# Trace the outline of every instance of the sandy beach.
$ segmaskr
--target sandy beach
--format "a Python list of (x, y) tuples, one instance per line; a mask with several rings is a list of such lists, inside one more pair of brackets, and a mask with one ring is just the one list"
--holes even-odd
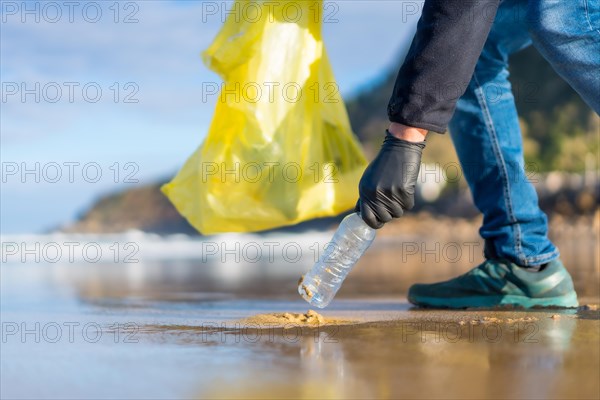
[[(555, 236), (577, 287), (581, 308), (569, 310), (434, 310), (413, 308), (406, 300), (406, 289), (410, 284), (449, 278), (467, 270), (482, 257), (476, 250), (476, 231), (469, 229), (474, 223), (452, 224), (452, 220), (439, 221), (427, 240), (417, 227), (419, 220), (409, 218), (383, 234), (356, 267), (331, 305), (323, 310), (313, 309), (297, 295), (297, 279), (314, 263), (314, 242), (324, 246), (331, 232), (311, 233), (286, 237), (226, 236), (207, 239), (179, 237), (163, 238), (134, 232), (118, 236), (88, 236), (6, 237), (6, 241), (55, 242), (95, 243), (107, 252), (115, 244), (137, 244), (136, 262), (115, 262), (113, 253), (99, 261), (23, 262), (19, 256), (1, 265), (2, 374), (0, 388), (1, 398), (145, 398), (449, 398), (597, 398), (600, 394), (597, 372), (600, 367), (600, 320), (598, 286), (598, 264), (592, 224), (566, 226)], [(305, 254), (297, 260), (276, 252), (274, 257), (255, 262), (227, 250), (276, 241), (281, 247), (295, 245)], [(203, 251), (217, 246), (222, 251), (205, 259)], [(461, 257), (449, 251), (459, 249)]]
[[(176, 304), (166, 302), (122, 301), (95, 307), (95, 312), (77, 316), (80, 325), (73, 330), (73, 341), (67, 340), (65, 326), (75, 315), (64, 315), (41, 321), (41, 342), (33, 343), (34, 321), (28, 322), (29, 340), (21, 341), (20, 333), (8, 336), (3, 346), (3, 398), (84, 398), (93, 388), (95, 398), (116, 398), (124, 395), (139, 398), (439, 398), (447, 398), (447, 392), (456, 398), (527, 398), (527, 393), (538, 399), (541, 392), (545, 398), (596, 398), (600, 389), (596, 374), (599, 367), (600, 348), (597, 339), (600, 326), (597, 305), (576, 310), (494, 311), (453, 311), (419, 310), (398, 299), (381, 300), (357, 299), (340, 301), (323, 313), (324, 324), (278, 324), (272, 320), (257, 324), (256, 315), (267, 313), (305, 313), (305, 304), (298, 301), (237, 301)], [(61, 326), (64, 332), (58, 342), (48, 343), (48, 335), (54, 335), (49, 323)], [(5, 324), (18, 317), (10, 313), (2, 317)], [(27, 372), (35, 359), (35, 376)]]

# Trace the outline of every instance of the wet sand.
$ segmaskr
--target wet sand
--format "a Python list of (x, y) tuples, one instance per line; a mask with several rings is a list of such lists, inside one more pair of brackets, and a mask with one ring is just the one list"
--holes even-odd
[(212, 384), (197, 389), (196, 396), (214, 398), (516, 398), (597, 398), (600, 394), (600, 386), (597, 378), (600, 367), (600, 346), (598, 341), (600, 313), (595, 305), (574, 310), (499, 311), (495, 310), (472, 311), (424, 310), (414, 308), (401, 301), (368, 301), (353, 300), (344, 302), (336, 308), (322, 312), (324, 320), (339, 322), (320, 324), (287, 322), (287, 318), (245, 318), (226, 322), (213, 320), (194, 326), (146, 326), (143, 331), (144, 340), (171, 342), (187, 348), (214, 346), (224, 349), (237, 349), (247, 356), (247, 361), (240, 359), (235, 364), (235, 378), (221, 376)]
[[(406, 220), (392, 229), (405, 229), (403, 236), (382, 235), (354, 270), (331, 305), (315, 315), (297, 293), (297, 279), (313, 264), (312, 244), (331, 235), (279, 238), (280, 248), (292, 240), (308, 252), (306, 259), (291, 263), (281, 258), (253, 263), (218, 256), (205, 262), (197, 258), (151, 258), (158, 254), (178, 255), (183, 245), (150, 241), (146, 238), (116, 238), (122, 243), (134, 240), (139, 246), (138, 263), (4, 263), (0, 265), (0, 319), (2, 323), (0, 399), (89, 399), (258, 398), (406, 398), (509, 399), (600, 398), (600, 348), (599, 273), (596, 231), (565, 228), (557, 236), (565, 262), (574, 278), (581, 304), (591, 305), (575, 310), (436, 310), (415, 308), (406, 302), (406, 287), (415, 282), (429, 282), (449, 278), (467, 270), (481, 258), (476, 239), (458, 232), (463, 228), (476, 236), (474, 229), (440, 221), (436, 239), (426, 239)], [(259, 239), (253, 237), (241, 242), (240, 247)], [(450, 250), (462, 250), (459, 259)], [(193, 252), (202, 244), (190, 243)], [(111, 247), (113, 237), (105, 241)]]
[(257, 330), (267, 326), (289, 327), (304, 326), (315, 326), (317, 327), (329, 325), (344, 325), (356, 323), (356, 320), (349, 320), (327, 317), (327, 318), (313, 310), (309, 310), (305, 313), (282, 313), (260, 314), (251, 316), (235, 322), (236, 324), (240, 324), (242, 326), (256, 326)]
[[(40, 308), (37, 315), (5, 307), (2, 316), (3, 324), (13, 321), (27, 324), (30, 331), (37, 321), (42, 325), (41, 341), (37, 344), (32, 336), (11, 335), (2, 346), (2, 398), (320, 398), (515, 398), (597, 398), (600, 394), (598, 375), (600, 368), (600, 312), (596, 310), (472, 311), (425, 310), (413, 308), (402, 299), (358, 299), (337, 301), (321, 313), (324, 323), (293, 322), (306, 313), (306, 302), (278, 300), (166, 301), (148, 297), (144, 299), (117, 299), (92, 305), (68, 304)], [(57, 342), (48, 342), (53, 330), (44, 328), (56, 323), (61, 326), (74, 321), (78, 322), (70, 342), (65, 332)]]

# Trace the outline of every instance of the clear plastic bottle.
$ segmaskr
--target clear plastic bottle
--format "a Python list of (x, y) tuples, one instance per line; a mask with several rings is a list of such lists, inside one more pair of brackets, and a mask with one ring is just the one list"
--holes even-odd
[(376, 236), (376, 231), (368, 226), (362, 219), (358, 213), (353, 213), (344, 218), (331, 241), (318, 261), (309, 272), (304, 275), (300, 280), (298, 288), (299, 294), (312, 305), (319, 308), (324, 308), (330, 303), (342, 284), (344, 280), (355, 264), (370, 246)]

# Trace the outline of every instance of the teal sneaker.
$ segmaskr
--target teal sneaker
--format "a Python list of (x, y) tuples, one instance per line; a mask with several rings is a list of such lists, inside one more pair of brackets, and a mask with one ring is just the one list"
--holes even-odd
[(407, 299), (412, 303), (419, 306), (442, 308), (486, 308), (502, 306), (509, 306), (526, 308), (543, 307), (573, 308), (578, 306), (578, 301), (571, 277), (560, 260), (550, 261), (542, 271), (532, 272), (505, 260), (486, 260), (482, 264), (462, 275), (447, 281), (430, 284), (416, 284), (410, 287)]

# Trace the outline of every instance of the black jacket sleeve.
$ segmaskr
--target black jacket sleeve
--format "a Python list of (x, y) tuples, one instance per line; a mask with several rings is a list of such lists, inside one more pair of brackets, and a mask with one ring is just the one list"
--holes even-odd
[(457, 100), (464, 94), (473, 74), (474, 69), (490, 30), (501, 0), (425, 0), (421, 17), (418, 23), (417, 31), (405, 60), (399, 72), (388, 108), (388, 114), (390, 121), (425, 129), (440, 133), (444, 132), (454, 112)]

